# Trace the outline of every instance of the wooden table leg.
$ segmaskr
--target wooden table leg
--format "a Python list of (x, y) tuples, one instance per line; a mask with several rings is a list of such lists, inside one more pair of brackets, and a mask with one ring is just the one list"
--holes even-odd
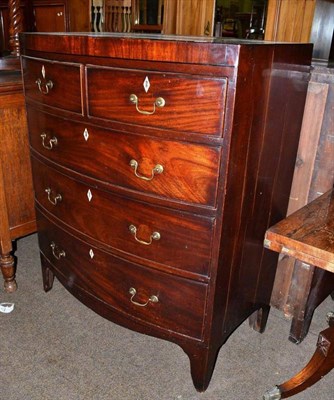
[(316, 383), (334, 367), (334, 313), (328, 313), (328, 320), (330, 327), (320, 333), (318, 339), (316, 351), (307, 365), (302, 370), (289, 380), (282, 384), (274, 387), (263, 395), (263, 400), (277, 400), (287, 398), (301, 392)]

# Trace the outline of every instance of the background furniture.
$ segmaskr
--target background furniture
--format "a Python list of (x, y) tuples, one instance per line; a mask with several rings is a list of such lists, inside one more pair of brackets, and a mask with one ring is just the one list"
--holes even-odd
[(84, 36), (27, 34), (22, 35), (23, 73), (27, 106), (44, 288), (50, 291), (55, 275), (72, 294), (101, 315), (128, 328), (172, 341), (180, 345), (189, 356), (194, 384), (199, 391), (205, 390), (209, 383), (219, 348), (244, 319), (261, 309), (253, 323), (254, 328), (263, 331), (266, 321), (277, 259), (274, 254), (263, 250), (263, 238), (266, 228), (283, 217), (286, 212), (306, 93), (312, 49), (310, 45), (255, 44), (201, 40), (124, 35)]
[[(316, 66), (311, 73), (311, 78), (308, 89), (300, 141), (288, 211), (288, 215), (302, 207), (330, 189), (334, 182), (334, 144), (333, 135), (334, 117), (333, 113), (334, 99), (334, 71), (329, 68)], [(331, 292), (334, 282), (334, 275), (324, 270), (310, 266), (306, 266), (285, 255), (280, 257), (271, 301), (271, 305), (283, 311), (286, 317), (292, 320), (289, 339), (297, 343), (301, 342), (306, 335), (315, 309)]]
[(16, 287), (15, 274), (15, 264), (13, 254), (13, 241), (36, 230), (30, 159), (29, 152), (26, 116), (20, 67), (18, 58), (19, 54), (18, 34), (24, 25), (22, 16), (29, 14), (27, 1), (21, 5), (18, 1), (9, 1), (9, 8), (4, 8), (1, 2), (1, 20), (8, 31), (2, 30), (2, 39), (6, 45), (2, 45), (0, 63), (0, 135), (2, 143), (0, 151), (1, 160), (0, 167), (0, 266), (4, 279), (4, 287), (7, 292), (15, 291)]
[[(299, 260), (299, 261), (304, 268), (311, 267), (321, 270), (327, 271), (333, 275), (334, 271), (334, 189), (331, 189), (325, 194), (310, 203), (269, 229), (266, 233), (264, 244), (269, 249), (288, 255)], [(288, 381), (270, 390), (264, 397), (265, 400), (276, 400), (289, 397), (302, 391), (318, 381), (334, 367), (334, 313), (330, 313), (328, 319), (330, 327), (320, 333), (315, 354), (305, 368)], [(334, 283), (332, 280), (331, 290), (334, 291)], [(294, 290), (298, 290), (297, 286)]]
[(268, 8), (265, 35), (265, 40), (273, 40), (293, 42), (309, 42), (314, 43), (313, 61), (327, 66), (329, 59), (333, 60), (334, 54), (334, 0), (301, 0), (295, 1), (273, 0), (268, 0)]
[(89, 3), (85, 0), (38, 0), (30, 1), (8, 0), (0, 0), (0, 118), (1, 122), (0, 131), (2, 141), (1, 152), (0, 187), (1, 192), (0, 196), (1, 200), (0, 214), (1, 226), (0, 233), (1, 237), (0, 246), (0, 266), (4, 279), (5, 291), (10, 292), (16, 290), (15, 271), (15, 264), (13, 254), (13, 241), (36, 230), (30, 160), (26, 117), (19, 58), (20, 52), (18, 35), (22, 30), (55, 31), (62, 31), (75, 30), (86, 31), (90, 29), (90, 12)]
[(41, 32), (85, 32), (90, 31), (90, 1), (84, 0), (32, 0), (32, 4), (34, 16), (34, 31)]
[[(318, 0), (314, 1), (306, 0), (288, 2), (280, 0), (269, 0), (265, 39), (273, 40), (314, 42), (313, 59), (313, 68), (309, 85), (301, 134), (301, 138), (296, 162), (294, 178), (289, 202), (288, 215), (302, 207), (330, 189), (334, 181), (334, 148), (333, 133), (334, 117), (332, 112), (334, 105), (334, 70), (326, 66), (331, 63), (330, 49), (334, 44), (334, 2), (330, 0)], [(328, 296), (334, 281), (334, 276), (326, 271), (311, 266), (307, 268), (301, 263), (285, 255), (280, 257), (271, 301), (271, 305), (283, 311), (284, 315), (292, 321), (289, 339), (297, 343), (301, 342), (307, 334), (315, 308)]]
[(0, 266), (4, 279), (5, 291), (10, 292), (16, 290), (14, 259), (12, 253), (12, 241), (35, 231), (36, 230), (34, 204), (28, 141), (26, 117), (21, 75), (14, 72), (0, 72), (0, 129), (1, 145), (0, 154), (1, 158), (0, 169), (0, 258)]

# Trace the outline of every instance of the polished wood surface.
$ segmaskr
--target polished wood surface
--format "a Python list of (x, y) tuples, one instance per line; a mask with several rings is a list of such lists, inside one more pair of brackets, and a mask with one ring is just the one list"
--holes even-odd
[[(44, 288), (50, 290), (55, 275), (72, 294), (101, 315), (128, 328), (178, 343), (189, 356), (193, 381), (197, 390), (204, 391), (209, 384), (219, 349), (237, 327), (251, 314), (254, 329), (264, 331), (278, 256), (262, 248), (265, 230), (286, 214), (307, 88), (312, 47), (308, 45), (287, 45), (257, 42), (241, 42), (210, 39), (143, 35), (24, 34), (20, 37), (23, 51), (23, 69), (31, 144)], [(166, 100), (163, 107), (152, 107), (158, 97)], [(158, 163), (163, 167), (158, 174), (154, 168)], [(38, 76), (44, 84), (40, 87), (35, 83)], [(132, 101), (134, 93), (140, 99), (136, 104)], [(138, 170), (130, 162), (138, 160)]]
[[(312, 265), (330, 272), (334, 273), (334, 188), (294, 213), (266, 231), (264, 244), (267, 248), (280, 253), (288, 255), (297, 259), (306, 266)], [(329, 317), (330, 327), (319, 334), (317, 346), (315, 353), (307, 365), (297, 374), (286, 382), (274, 388), (263, 397), (267, 400), (285, 398), (289, 397), (301, 392), (318, 381), (334, 367), (334, 354), (333, 350), (334, 330), (334, 319), (332, 313)], [(332, 291), (334, 288), (332, 283)]]
[(35, 231), (36, 227), (33, 194), (26, 117), (22, 87), (21, 74), (10, 72), (2, 72), (0, 78), (0, 134), (2, 142), (1, 148), (0, 191), (0, 218), (1, 222), (0, 237), (0, 266), (4, 279), (5, 290), (10, 293), (16, 289), (15, 270), (12, 241)]

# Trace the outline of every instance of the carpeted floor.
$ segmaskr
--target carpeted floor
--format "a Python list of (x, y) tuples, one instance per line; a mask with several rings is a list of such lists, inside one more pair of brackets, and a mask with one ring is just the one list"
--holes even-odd
[[(83, 305), (71, 295), (56, 281), (52, 290), (47, 294), (43, 291), (36, 234), (17, 241), (18, 266), (17, 279), (20, 288), (13, 294), (0, 293), (0, 302), (15, 302), (15, 310), (9, 314), (0, 314), (0, 400), (244, 400), (261, 400), (264, 392), (275, 384), (282, 383), (303, 367), (313, 353), (319, 331), (326, 328), (325, 314), (334, 307), (330, 297), (317, 310), (312, 323), (311, 330), (304, 342), (297, 346), (288, 341), (289, 324), (277, 310), (271, 310), (266, 332), (262, 335), (251, 330), (247, 321), (239, 327), (220, 351), (211, 384), (204, 394), (197, 393), (192, 384), (187, 356), (177, 345), (130, 331), (105, 320)], [(311, 388), (291, 398), (295, 400), (333, 400), (333, 371)]]

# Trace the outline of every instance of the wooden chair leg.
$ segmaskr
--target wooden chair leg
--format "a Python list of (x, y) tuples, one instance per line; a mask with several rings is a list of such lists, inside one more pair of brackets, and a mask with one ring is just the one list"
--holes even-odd
[(301, 392), (316, 383), (334, 367), (334, 312), (332, 315), (327, 317), (330, 325), (330, 327), (320, 333), (318, 339), (316, 351), (307, 365), (302, 370), (289, 380), (282, 384), (274, 387), (263, 395), (263, 400), (277, 400), (287, 398)]

